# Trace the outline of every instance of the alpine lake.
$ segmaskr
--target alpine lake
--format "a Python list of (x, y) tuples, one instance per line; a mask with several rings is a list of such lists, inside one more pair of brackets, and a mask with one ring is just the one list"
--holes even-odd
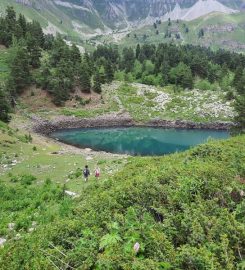
[(62, 142), (82, 148), (90, 148), (96, 151), (102, 151), (119, 154), (125, 154), (135, 156), (159, 156), (176, 152), (184, 151), (192, 147), (206, 142), (210, 139), (225, 139), (230, 136), (228, 131), (195, 129), (170, 129), (146, 127), (114, 127), (112, 128), (91, 128), (59, 130), (51, 134), (51, 137)]

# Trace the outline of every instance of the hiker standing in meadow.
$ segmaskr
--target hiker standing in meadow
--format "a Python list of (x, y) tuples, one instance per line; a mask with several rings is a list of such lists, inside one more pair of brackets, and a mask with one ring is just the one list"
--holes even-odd
[(100, 168), (98, 166), (96, 167), (94, 173), (95, 171), (95, 177), (98, 178), (100, 177)]
[(83, 173), (85, 181), (86, 183), (88, 180), (88, 178), (90, 174), (90, 169), (89, 171), (88, 165), (86, 165), (83, 171)]

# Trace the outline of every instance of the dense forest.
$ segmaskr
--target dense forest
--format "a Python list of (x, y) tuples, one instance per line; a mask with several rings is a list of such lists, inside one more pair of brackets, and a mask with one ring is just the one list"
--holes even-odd
[(175, 91), (196, 88), (202, 90), (222, 90), (227, 92), (227, 99), (237, 99), (236, 107), (240, 114), (237, 120), (244, 129), (244, 116), (241, 110), (244, 105), (245, 87), (245, 55), (222, 50), (214, 51), (207, 48), (189, 45), (183, 46), (170, 44), (148, 45), (120, 49), (116, 45), (106, 46), (99, 45), (92, 53), (81, 54), (76, 44), (69, 46), (60, 35), (54, 36), (44, 34), (38, 22), (27, 22), (26, 18), (22, 15), (17, 16), (13, 8), (9, 7), (6, 11), (6, 15), (0, 19), (0, 43), (8, 47), (11, 53), (11, 59), (9, 60), (10, 70), (9, 76), (5, 83), (1, 85), (0, 94), (0, 102), (4, 105), (1, 111), (1, 120), (8, 121), (7, 113), (14, 104), (17, 97), (31, 84), (35, 84), (48, 92), (52, 95), (54, 103), (59, 106), (64, 104), (77, 87), (87, 94), (93, 91), (100, 93), (102, 84), (111, 82), (115, 79), (131, 82), (140, 82), (146, 84), (160, 86), (173, 85)]

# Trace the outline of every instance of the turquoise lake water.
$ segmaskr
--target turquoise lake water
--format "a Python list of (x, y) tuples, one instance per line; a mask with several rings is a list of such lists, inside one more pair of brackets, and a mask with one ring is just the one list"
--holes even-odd
[(141, 127), (130, 127), (128, 128), (107, 128), (71, 129), (54, 132), (51, 136), (52, 137), (68, 144), (74, 145), (83, 148), (90, 148), (94, 150), (114, 153), (145, 156), (162, 155), (172, 153), (178, 151), (183, 151), (188, 149), (193, 146), (206, 142), (209, 138), (216, 139), (224, 139), (229, 137), (229, 133), (227, 131), (205, 130), (169, 129)]

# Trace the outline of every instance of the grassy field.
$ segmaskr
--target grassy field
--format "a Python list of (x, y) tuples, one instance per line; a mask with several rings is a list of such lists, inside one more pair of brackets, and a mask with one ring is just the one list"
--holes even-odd
[[(0, 175), (1, 181), (14, 185), (15, 181), (19, 181), (18, 177), (25, 175), (31, 175), (37, 178), (39, 180), (35, 184), (40, 185), (50, 178), (55, 182), (61, 185), (66, 184), (66, 189), (80, 193), (83, 189), (84, 185), (89, 185), (94, 182), (97, 181), (93, 175), (93, 171), (97, 164), (101, 169), (101, 180), (108, 178), (125, 164), (126, 160), (125, 156), (113, 155), (101, 152), (96, 152), (77, 149), (61, 144), (49, 139), (32, 134), (32, 141), (28, 139), (29, 134), (22, 127), (26, 124), (26, 120), (21, 117), (15, 116), (11, 124), (11, 129), (1, 123), (0, 130)], [(81, 173), (83, 168), (87, 163), (91, 171), (91, 177), (89, 182), (85, 184)]]

